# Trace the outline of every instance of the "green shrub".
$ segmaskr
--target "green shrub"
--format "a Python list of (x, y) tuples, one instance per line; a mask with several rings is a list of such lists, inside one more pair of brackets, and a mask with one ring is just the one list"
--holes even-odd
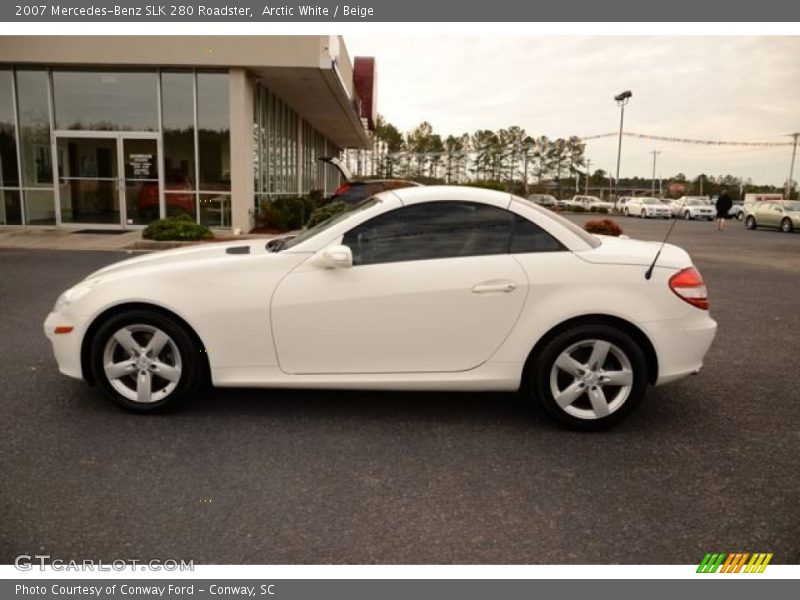
[(256, 219), (256, 227), (267, 228), (282, 231), (289, 231), (302, 228), (308, 218), (314, 210), (314, 201), (309, 197), (286, 197), (262, 201), (259, 206), (259, 210)]
[(306, 226), (311, 227), (328, 219), (336, 215), (350, 210), (351, 206), (343, 202), (332, 202), (316, 209), (312, 212)]
[(614, 236), (616, 237), (622, 235), (623, 231), (621, 227), (614, 221), (609, 219), (603, 219), (601, 220), (592, 220), (585, 223), (584, 228), (587, 232), (596, 234)]
[(208, 227), (199, 224), (190, 216), (185, 214), (174, 217), (170, 217), (150, 223), (144, 230), (142, 236), (145, 239), (161, 241), (187, 241), (211, 239), (215, 237)]

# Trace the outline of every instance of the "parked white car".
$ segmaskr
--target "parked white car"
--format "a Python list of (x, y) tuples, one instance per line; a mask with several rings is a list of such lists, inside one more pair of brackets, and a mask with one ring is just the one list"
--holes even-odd
[(623, 215), (645, 218), (672, 218), (672, 209), (660, 201), (659, 199), (651, 197), (634, 197), (629, 199), (624, 206), (623, 211)]
[(569, 206), (575, 206), (584, 208), (587, 212), (593, 208), (597, 209), (602, 208), (611, 211), (614, 207), (613, 203), (604, 201), (595, 196), (581, 195), (575, 195), (568, 203)]
[(708, 198), (701, 196), (685, 196), (673, 201), (672, 206), (672, 213), (674, 217), (689, 220), (697, 220), (699, 219), (712, 220), (716, 217), (716, 209), (710, 205)]
[(709, 314), (706, 287), (686, 251), (666, 244), (648, 280), (647, 273), (659, 247), (657, 243), (591, 235), (560, 216), (511, 194), (474, 188), (439, 186), (409, 188), (383, 192), (268, 251), (263, 239), (206, 244), (140, 256), (102, 268), (62, 294), (43, 325), (62, 373), (95, 384), (121, 407), (142, 412), (163, 409), (191, 399), (206, 380), (219, 387), (522, 391), (561, 423), (586, 430), (616, 423), (637, 405), (649, 384), (662, 385), (699, 371), (717, 328)]

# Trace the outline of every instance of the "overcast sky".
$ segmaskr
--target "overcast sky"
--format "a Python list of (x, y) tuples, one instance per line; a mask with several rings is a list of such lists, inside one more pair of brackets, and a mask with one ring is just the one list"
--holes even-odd
[[(752, 141), (790, 141), (783, 135), (800, 130), (800, 37), (466, 37), (384, 36), (349, 36), (345, 39), (351, 55), (375, 55), (378, 77), (378, 111), (404, 132), (426, 119), (443, 135), (520, 125), (536, 137), (586, 136), (618, 130), (619, 112), (612, 96), (628, 88), (634, 92), (625, 114), (625, 130), (637, 133), (717, 140)], [(651, 176), (653, 150), (659, 150), (657, 175), (667, 177), (681, 171), (691, 177), (703, 172), (714, 175), (730, 173), (760, 182), (782, 185), (788, 174), (792, 147), (769, 149), (689, 145), (623, 138), (622, 176)], [(616, 169), (616, 138), (588, 142), (587, 155), (594, 168)], [(795, 179), (799, 179), (800, 161), (795, 170)]]

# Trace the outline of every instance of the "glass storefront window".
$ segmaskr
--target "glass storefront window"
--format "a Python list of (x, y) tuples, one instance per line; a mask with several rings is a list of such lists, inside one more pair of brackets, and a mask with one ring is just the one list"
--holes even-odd
[(16, 128), (13, 101), (12, 72), (8, 70), (0, 70), (0, 186), (18, 187), (19, 182), (16, 145)]
[(55, 219), (54, 196), (52, 190), (24, 190), (25, 202), (26, 223), (30, 225), (55, 225)]
[(18, 225), (22, 223), (21, 218), (21, 211), (20, 192), (17, 190), (8, 190), (0, 189), (0, 225)]
[(172, 191), (166, 191), (164, 195), (165, 196), (166, 216), (171, 217), (187, 214), (194, 219), (196, 218), (196, 197), (195, 192), (191, 191), (178, 192)]
[(162, 116), (165, 184), (167, 190), (195, 190), (194, 105), (194, 75), (190, 72), (161, 72)]
[(197, 111), (199, 151), (199, 189), (210, 191), (230, 191), (230, 123), (228, 77), (226, 73), (209, 73), (199, 72), (197, 76)]
[(17, 93), (23, 173), (23, 183), (25, 187), (52, 187), (53, 181), (50, 139), (50, 129), (47, 72), (43, 70), (17, 70), (16, 75)]
[(55, 70), (53, 74), (53, 86), (56, 128), (62, 130), (156, 131), (158, 126), (157, 111), (156, 72), (133, 72), (77, 71)]
[(200, 223), (210, 227), (231, 227), (231, 194), (200, 194)]

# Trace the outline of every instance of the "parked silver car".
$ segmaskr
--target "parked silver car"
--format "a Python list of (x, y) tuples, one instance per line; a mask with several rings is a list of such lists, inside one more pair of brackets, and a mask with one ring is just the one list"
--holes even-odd
[(758, 227), (774, 228), (789, 233), (800, 228), (800, 201), (793, 201), (786, 200), (774, 202), (757, 202), (746, 206), (744, 220), (746, 229), (754, 230)]

